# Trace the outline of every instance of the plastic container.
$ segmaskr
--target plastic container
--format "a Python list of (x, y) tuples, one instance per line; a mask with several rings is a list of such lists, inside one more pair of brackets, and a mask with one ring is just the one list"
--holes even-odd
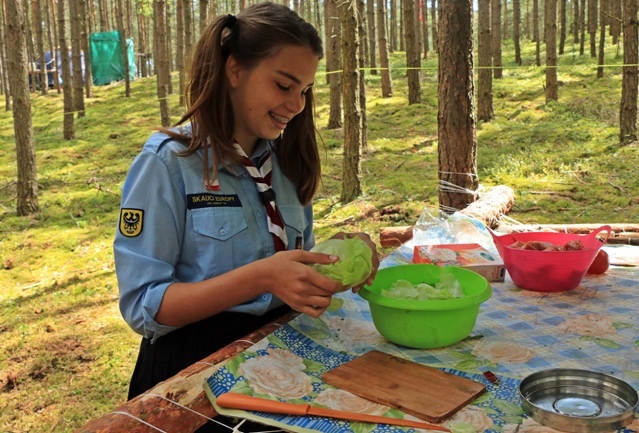
[[(445, 347), (461, 341), (469, 335), (474, 327), (481, 303), (492, 297), (492, 288), (486, 279), (473, 271), (452, 266), (444, 268), (430, 264), (407, 264), (385, 268), (378, 271), (373, 285), (364, 287), (357, 293), (368, 301), (374, 325), (381, 334), (390, 341), (399, 345), (421, 349)], [(409, 281), (413, 284), (426, 283), (433, 285), (439, 281), (442, 272), (452, 272), (460, 283), (465, 296), (460, 298), (447, 300), (408, 300), (382, 296), (380, 291), (391, 287), (396, 280), (401, 279)]]
[[(598, 228), (587, 235), (550, 232), (527, 232), (498, 235), (491, 231), (495, 244), (507, 270), (515, 285), (523, 289), (544, 292), (560, 292), (574, 289), (579, 285), (598, 252), (608, 238), (611, 232), (611, 227), (607, 225)], [(565, 245), (568, 241), (580, 240), (585, 249), (572, 251), (548, 251), (526, 250), (509, 247), (516, 241), (526, 242), (533, 241), (549, 242), (555, 245)], [(597, 235), (603, 231), (607, 231), (604, 241), (598, 240)]]

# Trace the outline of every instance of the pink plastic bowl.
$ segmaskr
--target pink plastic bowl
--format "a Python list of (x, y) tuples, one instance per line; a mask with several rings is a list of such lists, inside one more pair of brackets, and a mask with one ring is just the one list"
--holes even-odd
[[(558, 292), (570, 290), (576, 288), (581, 282), (588, 269), (594, 260), (599, 250), (607, 240), (611, 232), (611, 227), (606, 225), (601, 227), (586, 235), (550, 232), (527, 232), (498, 235), (491, 231), (495, 244), (507, 270), (515, 285), (523, 289), (545, 292)], [(508, 247), (516, 241), (526, 242), (531, 241), (549, 242), (555, 245), (565, 245), (568, 241), (580, 240), (585, 249), (573, 251), (546, 251), (526, 250)], [(596, 237), (601, 231), (608, 231), (603, 242)]]

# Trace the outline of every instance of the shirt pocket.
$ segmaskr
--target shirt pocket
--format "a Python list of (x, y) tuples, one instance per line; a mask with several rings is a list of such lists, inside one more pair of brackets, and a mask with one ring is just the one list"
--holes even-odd
[(248, 227), (242, 208), (227, 208), (225, 209), (199, 209), (191, 211), (192, 222), (195, 235), (193, 240), (200, 259), (203, 266), (208, 267), (212, 270), (212, 275), (218, 275), (229, 271), (250, 261), (252, 257), (251, 245), (248, 233)]
[(288, 244), (288, 249), (295, 249), (296, 238), (303, 237), (304, 232), (309, 223), (305, 216), (303, 207), (299, 205), (277, 205), (283, 219), (287, 236)]

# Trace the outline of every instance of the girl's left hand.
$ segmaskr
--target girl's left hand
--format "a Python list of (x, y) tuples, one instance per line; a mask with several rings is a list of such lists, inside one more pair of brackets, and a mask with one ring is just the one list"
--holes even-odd
[(353, 292), (355, 293), (365, 285), (371, 285), (373, 282), (379, 266), (379, 257), (377, 252), (376, 245), (373, 241), (368, 233), (361, 232), (347, 233), (343, 232), (339, 232), (331, 238), (335, 239), (339, 239), (359, 237), (371, 248), (372, 252), (372, 271), (368, 278), (361, 284), (357, 286), (352, 287)]

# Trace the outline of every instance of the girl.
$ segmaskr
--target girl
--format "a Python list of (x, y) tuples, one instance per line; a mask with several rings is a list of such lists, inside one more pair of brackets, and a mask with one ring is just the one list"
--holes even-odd
[[(320, 183), (320, 161), (315, 135), (312, 88), (317, 67), (322, 55), (322, 43), (315, 28), (285, 6), (262, 2), (234, 15), (218, 17), (210, 24), (195, 47), (186, 97), (187, 110), (175, 129), (154, 133), (132, 164), (123, 188), (120, 217), (114, 248), (121, 311), (128, 324), (143, 337), (129, 392), (130, 399), (224, 346), (280, 316), (290, 308), (317, 318), (329, 306), (332, 295), (343, 287), (307, 265), (336, 263), (338, 257), (308, 251), (314, 244), (311, 201)], [(335, 237), (360, 236), (373, 250), (373, 271), (366, 283), (371, 284), (379, 263), (374, 244), (366, 234), (340, 234)]]

